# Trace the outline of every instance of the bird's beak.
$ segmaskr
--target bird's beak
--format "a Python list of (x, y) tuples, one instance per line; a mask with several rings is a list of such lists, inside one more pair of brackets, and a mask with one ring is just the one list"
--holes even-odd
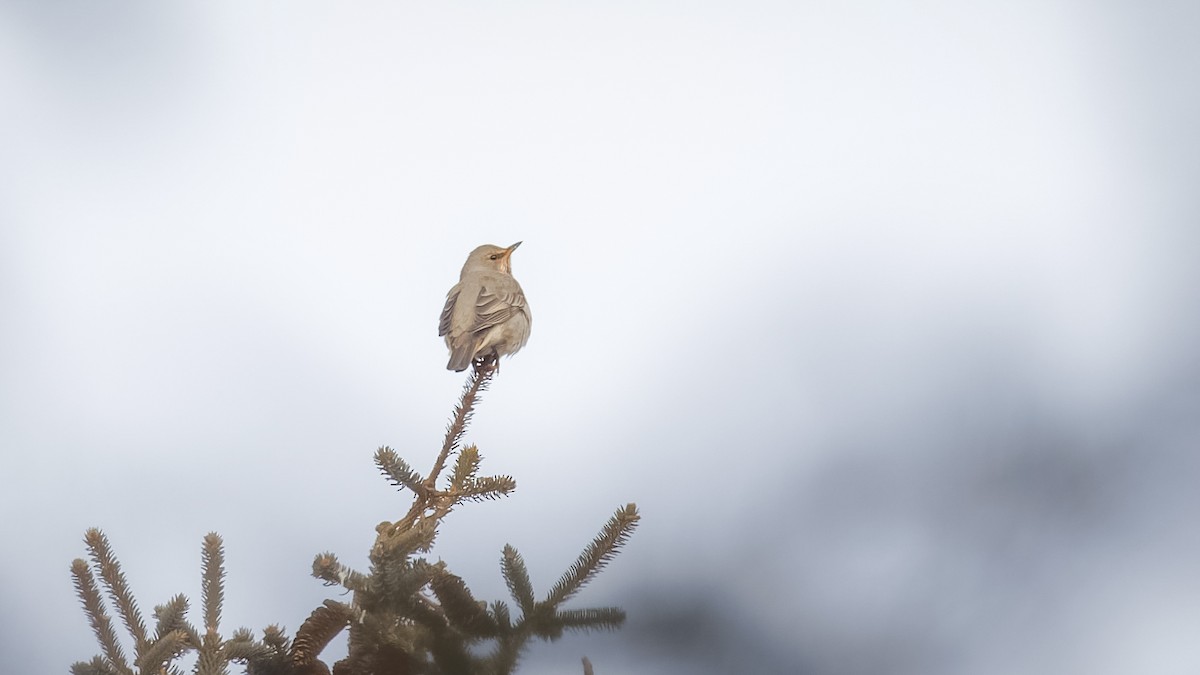
[(506, 249), (508, 256), (519, 247), (523, 242), (518, 241)]

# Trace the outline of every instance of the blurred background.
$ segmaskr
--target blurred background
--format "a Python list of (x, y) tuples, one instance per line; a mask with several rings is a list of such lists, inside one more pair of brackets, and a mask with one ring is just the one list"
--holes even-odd
[(436, 319), (469, 249), (524, 240), (513, 264), (535, 314), (530, 344), (504, 365), (465, 439), (482, 447), (485, 472), (516, 476), (515, 495), (453, 513), (434, 551), (484, 599), (506, 598), (499, 553), (506, 542), (522, 551), (537, 589), (546, 590), (621, 503), (637, 502), (644, 521), (624, 552), (572, 605), (625, 607), (626, 628), (532, 646), (521, 673), (570, 673), (586, 654), (600, 673), (1047, 674), (1196, 673), (1200, 668), (1200, 451), (1200, 191), (1200, 3), (1065, 1), (899, 5), (885, 2), (329, 3), (297, 2), (87, 3), (0, 2), (0, 653), (10, 672), (59, 673), (99, 651), (72, 588), (68, 569), (91, 525), (107, 532), (145, 613), (180, 591), (198, 603), (201, 537), (215, 529), (227, 543), (225, 630), (279, 623), (292, 632), (322, 599), (339, 596), (309, 576), (313, 555), (326, 550), (363, 569), (376, 522), (401, 516), (409, 501), (378, 475), (371, 454), (386, 443), (423, 471), (431, 464), (464, 377), (447, 371)]

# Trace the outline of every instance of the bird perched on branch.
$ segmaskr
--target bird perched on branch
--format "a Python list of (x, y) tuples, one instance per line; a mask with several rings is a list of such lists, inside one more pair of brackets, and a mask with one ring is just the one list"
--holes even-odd
[(531, 325), (531, 316), (522, 288), (511, 273), (511, 256), (521, 241), (506, 248), (490, 245), (479, 246), (470, 253), (462, 269), (459, 282), (450, 289), (439, 323), (439, 336), (443, 336), (450, 353), (447, 369), (462, 372), (474, 361), (484, 362), (493, 358), (498, 364), (499, 356), (514, 354), (528, 341)]

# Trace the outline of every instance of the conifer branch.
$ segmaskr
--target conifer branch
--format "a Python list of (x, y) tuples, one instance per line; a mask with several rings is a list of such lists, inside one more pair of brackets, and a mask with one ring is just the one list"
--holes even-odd
[(101, 646), (106, 662), (105, 668), (119, 675), (133, 675), (129, 666), (105, 608), (94, 576), (86, 561), (77, 558), (72, 564), (72, 573), (76, 591), (83, 604), (85, 613)]
[(443, 569), (435, 575), (431, 583), (431, 588), (438, 599), (449, 622), (471, 638), (490, 637), (497, 633), (498, 627), (486, 610), (486, 604), (478, 602), (473, 596), (461, 578)]
[(468, 500), (478, 501), (486, 499), (496, 499), (508, 495), (516, 489), (516, 482), (512, 477), (503, 475), (478, 478), (471, 480), (460, 490), (455, 495), (457, 502)]
[(464, 642), (448, 634), (436, 636), (431, 644), (429, 650), (438, 669), (436, 672), (455, 673), (469, 673), (478, 672), (472, 666), (472, 660)]
[(334, 665), (339, 675), (405, 675), (430, 672), (424, 659), (419, 657), (428, 649), (427, 642), (407, 639), (397, 631), (389, 632), (390, 627), (381, 626), (368, 614), (361, 622), (357, 620), (351, 622), (347, 657)]
[(116, 675), (116, 671), (100, 656), (95, 656), (90, 662), (75, 662), (70, 669), (72, 675)]
[(203, 619), (206, 633), (215, 633), (219, 628), (220, 617), (222, 609), (224, 592), (223, 581), (225, 575), (223, 545), (221, 537), (214, 532), (210, 532), (204, 538), (202, 548), (202, 585)]
[(364, 590), (370, 581), (367, 576), (341, 564), (335, 555), (329, 551), (316, 556), (313, 565), (312, 576), (324, 581), (326, 585), (341, 585), (349, 590), (355, 591)]
[(515, 669), (528, 637), (525, 633), (502, 635), (490, 656), (490, 660), (496, 673), (511, 674)]
[(371, 553), (372, 563), (379, 564), (386, 559), (401, 559), (415, 552), (425, 552), (430, 550), (437, 533), (438, 520), (448, 512), (451, 505), (448, 501), (440, 506), (430, 515), (425, 514), (425, 501), (419, 498), (414, 503), (409, 515), (395, 524), (389, 523), (385, 526), (377, 528), (378, 535)]
[(203, 642), (201, 635), (190, 623), (186, 623), (182, 629), (188, 635), (188, 645), (189, 649), (199, 649)]
[(510, 611), (506, 603), (502, 601), (495, 601), (489, 606), (490, 611), (500, 630), (501, 634), (507, 634), (511, 632), (513, 627)]
[(223, 653), (222, 642), (219, 635), (210, 627), (203, 637), (198, 649), (196, 668), (197, 675), (228, 675), (227, 665), (228, 661)]
[(577, 593), (585, 584), (607, 565), (626, 542), (635, 528), (640, 517), (634, 504), (630, 503), (618, 509), (594, 540), (585, 549), (576, 561), (552, 588), (544, 603), (549, 607), (554, 608)]
[(382, 446), (376, 451), (375, 462), (381, 472), (385, 474), (393, 485), (404, 487), (419, 495), (425, 495), (428, 491), (423, 478), (416, 472), (390, 447)]
[(449, 455), (458, 445), (473, 415), (474, 407), (480, 394), (487, 389), (495, 370), (494, 365), (472, 368), (450, 423), (448, 424), (443, 446), (426, 482), (427, 487), (432, 489), (438, 476), (441, 472)]
[(135, 651), (140, 651), (146, 642), (146, 628), (139, 610), (118, 562), (113, 554), (107, 537), (97, 528), (90, 528), (85, 534), (85, 539), (94, 563), (119, 615), (134, 641)]
[(154, 641), (148, 644), (146, 649), (139, 655), (135, 664), (141, 673), (155, 673), (164, 672), (168, 663), (186, 649), (188, 637), (184, 631), (176, 630), (163, 635)]
[(619, 608), (611, 607), (597, 608), (562, 610), (556, 613), (555, 620), (564, 628), (571, 630), (589, 631), (594, 630), (616, 630), (624, 623), (626, 616), (624, 611)]
[(427, 601), (419, 595), (419, 591), (430, 583), (433, 579), (444, 567), (443, 563), (431, 564), (422, 559), (391, 564), (386, 563), (374, 569), (372, 589), (379, 598), (401, 606), (406, 609), (420, 611), (422, 605)]
[(432, 599), (418, 593), (398, 600), (394, 606), (395, 614), (401, 618), (400, 624), (413, 629), (406, 635), (393, 634), (389, 637), (389, 641), (406, 653), (416, 649), (426, 649), (435, 636), (446, 633), (451, 626), (440, 606)]
[(263, 643), (256, 641), (251, 630), (243, 627), (236, 630), (232, 636), (224, 642), (223, 649), (224, 655), (228, 661), (232, 662), (236, 661), (247, 662), (272, 656), (275, 651)]
[(352, 613), (349, 605), (327, 599), (323, 605), (315, 609), (296, 632), (291, 651), (293, 666), (307, 666), (317, 661), (318, 656), (331, 640), (350, 624)]
[(307, 673), (303, 670), (293, 668), (289, 650), (290, 642), (280, 627), (271, 624), (263, 632), (263, 641), (255, 641), (252, 632), (247, 629), (239, 629), (230, 640), (226, 642), (225, 651), (227, 658), (231, 661), (245, 662), (247, 675), (316, 675), (319, 671), (320, 675), (329, 675), (329, 669), (317, 661), (324, 670), (312, 670)]
[(264, 636), (262, 642), (277, 653), (282, 653), (287, 652), (290, 648), (290, 641), (286, 636), (282, 628), (274, 624), (268, 626), (264, 630)]
[(509, 591), (524, 615), (528, 616), (533, 613), (535, 604), (534, 591), (523, 558), (515, 548), (506, 544), (503, 551), (501, 562), (502, 573)]
[(454, 468), (449, 481), (448, 492), (454, 493), (462, 490), (477, 474), (481, 459), (477, 446), (472, 444), (462, 448), (457, 457)]
[(194, 632), (185, 620), (185, 615), (188, 609), (188, 599), (181, 594), (177, 594), (166, 603), (155, 607), (154, 616), (156, 623), (155, 636), (160, 639), (170, 633), (180, 631), (186, 634), (190, 631)]

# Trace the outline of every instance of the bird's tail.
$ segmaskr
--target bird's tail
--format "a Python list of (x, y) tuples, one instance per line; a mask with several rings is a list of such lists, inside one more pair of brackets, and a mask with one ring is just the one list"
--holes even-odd
[(452, 347), (447, 369), (459, 372), (463, 371), (471, 364), (473, 353), (473, 345), (469, 340), (467, 344), (457, 345)]

